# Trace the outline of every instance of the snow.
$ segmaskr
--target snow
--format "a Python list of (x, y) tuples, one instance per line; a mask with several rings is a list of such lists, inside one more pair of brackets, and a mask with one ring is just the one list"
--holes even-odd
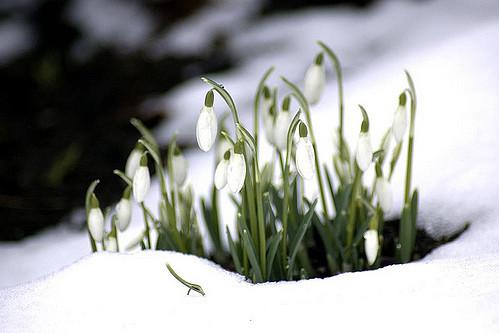
[[(421, 191), (419, 224), (434, 235), (446, 235), (470, 221), (472, 226), (457, 240), (437, 249), (419, 262), (360, 273), (349, 273), (325, 279), (252, 285), (206, 260), (176, 253), (146, 251), (132, 254), (94, 254), (72, 263), (89, 251), (85, 234), (57, 229), (16, 245), (0, 244), (0, 276), (0, 309), (0, 332), (133, 331), (163, 328), (217, 331), (317, 330), (327, 328), (359, 331), (363, 329), (414, 332), (418, 331), (495, 332), (499, 331), (499, 178), (498, 131), (499, 45), (494, 42), (499, 34), (499, 3), (492, 1), (441, 1), (421, 3), (386, 1), (364, 13), (330, 9), (310, 10), (266, 18), (254, 24), (231, 30), (228, 41), (231, 51), (243, 58), (239, 66), (228, 72), (209, 75), (222, 83), (233, 95), (239, 108), (251, 111), (252, 90), (263, 71), (275, 63), (279, 74), (286, 74), (292, 81), (300, 82), (305, 69), (318, 49), (312, 41), (321, 37), (337, 51), (345, 65), (346, 135), (350, 142), (356, 142), (361, 117), (356, 104), (364, 104), (371, 117), (372, 135), (375, 143), (390, 124), (399, 93), (406, 85), (403, 69), (407, 68), (413, 76), (418, 96), (415, 149), (414, 185)], [(147, 104), (155, 103), (183, 111), (156, 133), (164, 141), (179, 127), (181, 139), (194, 141), (194, 123), (207, 88), (200, 80), (191, 80)], [(331, 130), (336, 124), (336, 86), (330, 72), (324, 100), (312, 110), (322, 161), (329, 162)], [(190, 165), (189, 180), (198, 194), (207, 195), (213, 171), (213, 155), (193, 150), (185, 153)], [(202, 285), (206, 296), (191, 294), (168, 273), (164, 262), (169, 262), (177, 272), (187, 280)], [(394, 178), (395, 198), (393, 215), (399, 211), (403, 179), (402, 162)], [(141, 227), (140, 212), (135, 208), (131, 229), (123, 238), (132, 237)], [(146, 200), (149, 207), (157, 207), (157, 182)], [(317, 196), (314, 182), (306, 182), (307, 196)], [(225, 222), (230, 223), (231, 210), (224, 206)], [(220, 116), (222, 100), (216, 100), (215, 108)], [(49, 272), (57, 272), (30, 283), (25, 283)], [(330, 31), (349, 32), (347, 36)], [(57, 273), (59, 267), (73, 264)], [(276, 74), (271, 83), (279, 83)], [(249, 111), (242, 118), (249, 119)]]

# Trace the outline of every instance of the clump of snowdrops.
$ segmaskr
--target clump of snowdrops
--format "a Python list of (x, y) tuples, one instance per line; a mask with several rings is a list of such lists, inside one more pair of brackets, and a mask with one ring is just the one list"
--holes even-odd
[[(144, 229), (126, 249), (139, 246), (143, 249), (172, 250), (208, 257), (242, 274), (254, 282), (289, 280), (376, 268), (380, 266), (385, 215), (391, 211), (393, 202), (391, 180), (405, 141), (407, 145), (404, 203), (400, 216), (399, 234), (395, 236), (396, 261), (403, 263), (411, 260), (415, 243), (418, 193), (411, 185), (416, 103), (416, 94), (411, 76), (406, 72), (408, 88), (403, 89), (394, 105), (394, 120), (376, 149), (372, 145), (368, 110), (359, 105), (362, 121), (359, 125), (358, 138), (353, 151), (344, 136), (344, 105), (342, 71), (337, 56), (323, 42), (317, 42), (321, 49), (306, 72), (303, 90), (286, 78), (281, 77), (288, 90), (280, 102), (276, 88), (268, 87), (266, 83), (274, 68), (267, 70), (258, 85), (254, 99), (252, 130), (241, 122), (236, 104), (228, 91), (220, 84), (207, 78), (201, 78), (209, 87), (198, 118), (195, 136), (202, 151), (216, 150), (216, 165), (210, 199), (200, 199), (201, 215), (195, 211), (192, 186), (185, 184), (188, 166), (174, 136), (168, 146), (166, 160), (161, 156), (159, 146), (149, 131), (135, 118), (132, 123), (142, 135), (129, 157), (124, 171), (114, 171), (124, 182), (124, 195), (114, 209), (108, 209), (108, 218), (104, 217), (94, 192), (97, 181), (88, 188), (86, 201), (88, 228), (93, 250), (119, 250), (118, 237), (130, 224), (132, 199), (138, 203), (143, 214)], [(310, 106), (319, 102), (325, 88), (327, 59), (331, 64), (338, 83), (338, 125), (332, 168), (328, 168), (319, 155), (313, 127)], [(235, 228), (232, 233), (222, 223), (219, 212), (219, 196), (227, 193), (236, 207)], [(150, 159), (160, 184), (161, 198), (156, 216), (145, 204), (144, 200), (150, 188)], [(233, 127), (232, 136), (223, 121), (217, 121), (215, 93), (229, 106)], [(261, 122), (265, 138), (273, 147), (275, 158), (268, 163), (260, 163)], [(305, 180), (317, 181), (318, 198), (310, 200), (304, 196)], [(200, 215), (211, 241), (210, 252), (204, 247), (198, 224)], [(374, 180), (365, 179), (369, 168), (374, 168)], [(300, 106), (295, 110), (290, 108), (292, 99)], [(105, 228), (105, 220), (112, 222), (108, 232)]]

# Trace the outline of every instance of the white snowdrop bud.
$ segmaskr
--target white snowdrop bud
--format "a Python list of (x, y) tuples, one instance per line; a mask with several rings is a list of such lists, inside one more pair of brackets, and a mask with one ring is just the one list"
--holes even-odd
[(296, 166), (298, 171), (302, 178), (307, 180), (312, 179), (315, 173), (315, 167), (314, 165), (315, 155), (313, 147), (308, 137), (308, 133), (307, 126), (302, 122), (300, 122), (299, 129), (299, 139), (296, 145)]
[(211, 90), (206, 94), (204, 106), (201, 111), (197, 122), (196, 129), (196, 136), (198, 144), (201, 150), (205, 151), (209, 151), (216, 139), (218, 125), (215, 113), (213, 109), (213, 104), (214, 98), (213, 91)]
[(275, 145), (278, 149), (282, 151), (286, 149), (287, 143), (287, 134), (292, 118), (290, 112), (289, 113), (290, 98), (288, 95), (283, 101), (282, 110), (277, 116), (275, 123), (274, 130), (274, 139)]
[(364, 234), (364, 247), (366, 255), (366, 256), (369, 266), (372, 266), (375, 262), (378, 255), (379, 247), (379, 241), (378, 234), (377, 230), (371, 229), (367, 230)]
[(222, 159), (218, 164), (215, 171), (215, 177), (214, 181), (215, 183), (215, 187), (219, 190), (223, 189), (227, 184), (227, 176), (230, 158), (231, 155), (230, 150), (227, 150), (224, 155)]
[(407, 118), (406, 101), (406, 97), (405, 93), (402, 93), (399, 98), (399, 105), (396, 110), (394, 115), (392, 127), (392, 133), (394, 138), (397, 143), (402, 140), (406, 131), (407, 125)]
[(175, 153), (173, 154), (172, 161), (172, 173), (174, 181), (178, 186), (182, 186), (184, 184), (187, 177), (188, 169), (188, 162), (180, 151), (180, 150), (176, 149)]
[(366, 171), (371, 163), (373, 156), (373, 150), (370, 137), (369, 130), (369, 120), (368, 115), (365, 109), (360, 105), (359, 106), (360, 110), (362, 114), (363, 120), (361, 124), (361, 130), (360, 132), (356, 150), (356, 161), (358, 166), (362, 171)]
[(106, 240), (106, 250), (110, 252), (117, 252), (118, 248), (117, 245), (117, 241), (115, 237), (111, 236)]
[(131, 152), (129, 156), (128, 157), (125, 168), (125, 173), (127, 177), (132, 178), (133, 178), (134, 175), (139, 166), (141, 157), (143, 152), (141, 148), (137, 145)]
[(357, 143), (356, 160), (357, 164), (362, 171), (366, 171), (371, 163), (372, 159), (373, 153), (369, 132), (361, 132)]
[(90, 233), (93, 239), (97, 242), (102, 242), (104, 237), (104, 217), (102, 212), (99, 206), (99, 203), (95, 194), (92, 194), (91, 201), (91, 207), (89, 212), (87, 221)]
[(307, 69), (305, 76), (304, 90), (304, 94), (308, 101), (311, 105), (316, 104), (319, 100), (321, 96), (325, 86), (326, 79), (326, 75), (324, 66), (323, 61), (323, 54), (321, 53), (316, 56), (314, 63)]
[(245, 180), (246, 172), (246, 165), (244, 157), (242, 153), (242, 148), (243, 142), (239, 141), (234, 147), (234, 153), (230, 156), (229, 164), (227, 170), (227, 182), (230, 189), (233, 193), (237, 193), (241, 190)]
[(140, 165), (136, 172), (133, 178), (133, 195), (135, 199), (138, 203), (142, 203), (144, 200), (150, 187), (150, 177), (149, 170), (147, 166), (147, 157), (144, 153), (141, 158)]
[(125, 231), (128, 227), (130, 223), (131, 219), (132, 208), (130, 199), (131, 191), (130, 185), (129, 187), (128, 185), (124, 192), (122, 197), (116, 206), (117, 226), (121, 232)]
[(385, 213), (387, 213), (391, 210), (393, 201), (391, 186), (388, 180), (383, 177), (377, 177), (375, 187), (375, 192), (379, 203), (382, 209)]
[(271, 145), (275, 145), (274, 127), (275, 125), (275, 106), (271, 105), (269, 109), (263, 114), (263, 124), (265, 135), (267, 139), (267, 140)]

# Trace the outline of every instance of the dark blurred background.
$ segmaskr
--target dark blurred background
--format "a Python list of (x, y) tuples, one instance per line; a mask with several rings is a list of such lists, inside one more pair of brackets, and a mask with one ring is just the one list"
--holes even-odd
[[(84, 221), (67, 218), (72, 210), (83, 206), (84, 191), (91, 181), (98, 178), (104, 181), (98, 192), (103, 205), (107, 205), (119, 199), (122, 183), (111, 173), (114, 168), (123, 169), (125, 161), (137, 138), (137, 134), (129, 122), (130, 117), (140, 117), (149, 127), (153, 127), (176, 110), (159, 110), (142, 115), (140, 105), (147, 97), (164, 93), (176, 85), (192, 77), (229, 68), (237, 63), (224, 49), (224, 35), (222, 31), (210, 41), (213, 47), (207, 52), (177, 55), (173, 54), (151, 57), (144, 50), (147, 40), (167, 31), (169, 27), (211, 4), (206, 0), (137, 1), (113, 0), (109, 3), (123, 2), (130, 6), (139, 6), (141, 12), (151, 21), (146, 31), (139, 31), (135, 42), (127, 44), (112, 36), (106, 40), (92, 39), (75, 18), (74, 12), (85, 9), (80, 6), (83, 0), (0, 0), (0, 241), (18, 240), (64, 220), (82, 228)], [(362, 10), (374, 2), (370, 0), (306, 0), (268, 1), (255, 2), (254, 20), (281, 11), (294, 10), (308, 6), (337, 5), (351, 6)]]

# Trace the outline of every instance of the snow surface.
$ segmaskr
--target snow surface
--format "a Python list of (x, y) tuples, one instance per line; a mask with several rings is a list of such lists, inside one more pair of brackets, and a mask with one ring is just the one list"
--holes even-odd
[[(359, 273), (349, 273), (326, 279), (253, 285), (205, 260), (180, 254), (148, 251), (134, 254), (99, 254), (88, 256), (63, 270), (31, 283), (26, 282), (70, 264), (88, 252), (86, 235), (59, 229), (29, 239), (19, 245), (0, 244), (0, 265), (0, 286), (9, 287), (0, 291), (0, 332), (133, 331), (163, 328), (217, 331), (282, 330), (299, 331), (329, 328), (353, 330), (419, 331), (498, 332), (499, 326), (499, 180), (497, 176), (499, 137), (499, 101), (497, 94), (499, 87), (499, 4), (495, 1), (441, 1), (415, 3), (386, 1), (364, 13), (324, 8), (271, 17), (235, 30), (228, 41), (232, 51), (244, 60), (232, 71), (209, 76), (221, 81), (232, 94), (241, 110), (249, 110), (254, 86), (265, 69), (277, 63), (277, 72), (298, 83), (317, 49), (312, 41), (322, 38), (336, 51), (345, 64), (346, 136), (354, 143), (360, 127), (360, 114), (356, 105), (363, 104), (371, 116), (371, 126), (375, 143), (391, 121), (399, 93), (406, 85), (403, 69), (407, 68), (413, 76), (418, 94), (418, 111), (416, 123), (414, 182), (421, 192), (419, 224), (435, 235), (448, 234), (470, 221), (472, 226), (458, 240), (437, 249), (420, 262)], [(191, 80), (152, 102), (180, 110), (172, 125), (167, 125), (158, 131), (158, 137), (165, 140), (179, 127), (184, 140), (194, 140), (194, 123), (207, 87), (197, 80)], [(331, 133), (336, 123), (336, 87), (330, 73), (325, 98), (312, 112), (322, 161), (329, 162)], [(191, 165), (189, 180), (199, 194), (206, 194), (211, 181), (213, 155), (190, 150), (186, 155)], [(207, 296), (185, 295), (186, 290), (163, 267), (167, 260), (186, 280), (202, 284)], [(140, 212), (135, 208), (132, 228), (123, 238), (130, 238), (141, 226)], [(403, 172), (394, 175), (394, 188), (398, 189), (396, 208), (400, 207)], [(157, 184), (145, 202), (154, 208), (158, 199)], [(305, 186), (308, 196), (318, 195), (312, 181)], [(222, 101), (217, 99), (215, 106), (220, 115)], [(276, 74), (271, 82), (279, 84)], [(242, 118), (250, 119), (247, 111)], [(230, 208), (223, 211), (230, 216)]]

